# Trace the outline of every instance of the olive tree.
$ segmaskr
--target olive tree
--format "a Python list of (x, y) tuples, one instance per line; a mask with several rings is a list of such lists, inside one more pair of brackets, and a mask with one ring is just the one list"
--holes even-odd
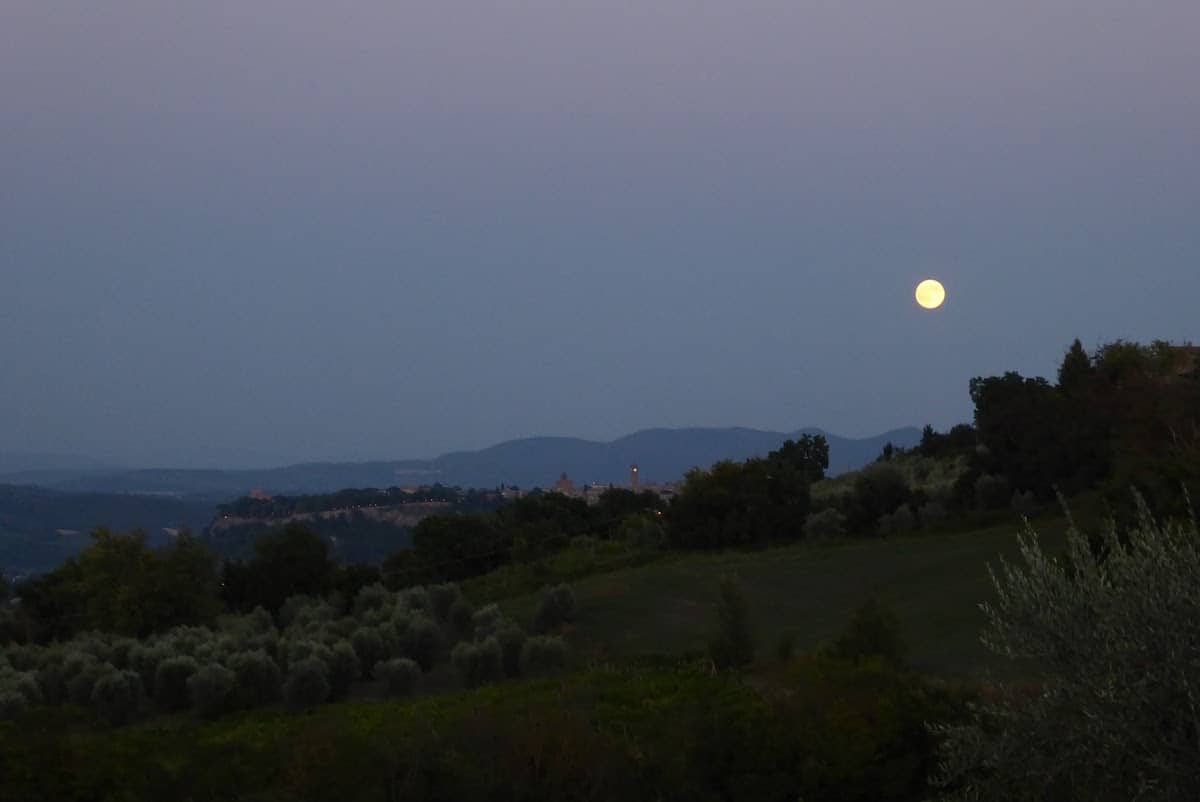
[(1048, 554), (1030, 527), (1021, 535), (1019, 564), (1002, 563), (993, 574), (996, 600), (981, 606), (988, 620), (982, 642), (999, 655), (1021, 661), (1021, 672), (1029, 681), (1000, 683), (977, 708), (973, 725), (942, 728), (945, 741), (937, 782), (950, 798), (980, 800), (1191, 800), (1200, 784), (1200, 537), (1195, 520), (1165, 524), (1154, 521), (1142, 501), (1138, 523), (1122, 533), (1113, 525), (1091, 539), (1071, 524), (1062, 557)]

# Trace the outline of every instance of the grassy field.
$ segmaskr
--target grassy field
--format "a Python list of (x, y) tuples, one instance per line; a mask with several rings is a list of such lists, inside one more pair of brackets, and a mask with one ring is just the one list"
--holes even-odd
[[(854, 608), (872, 596), (890, 606), (898, 616), (915, 667), (938, 675), (964, 677), (989, 669), (1003, 672), (1004, 666), (979, 645), (978, 636), (983, 620), (978, 604), (992, 596), (986, 565), (1002, 555), (1015, 558), (1018, 522), (950, 535), (931, 535), (855, 541), (823, 546), (798, 545), (761, 551), (671, 556), (646, 565), (615, 570), (579, 578), (572, 583), (581, 609), (573, 637), (577, 649), (594, 658), (620, 658), (643, 654), (678, 653), (703, 649), (713, 620), (718, 577), (725, 572), (736, 572), (743, 581), (754, 622), (761, 661), (772, 660), (779, 638), (791, 633), (797, 650), (806, 651), (835, 636), (846, 625)], [(1064, 526), (1062, 519), (1047, 519), (1036, 525), (1047, 548), (1058, 549)], [(536, 594), (524, 594), (503, 603), (510, 613), (527, 622), (536, 604)]]

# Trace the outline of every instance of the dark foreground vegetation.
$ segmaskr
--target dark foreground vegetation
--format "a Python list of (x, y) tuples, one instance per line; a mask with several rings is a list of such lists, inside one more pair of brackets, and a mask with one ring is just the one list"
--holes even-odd
[[(614, 488), (593, 506), (557, 494), (535, 494), (493, 510), (429, 517), (382, 567), (337, 563), (327, 540), (294, 523), (258, 539), (243, 558), (219, 561), (203, 539), (184, 533), (161, 550), (139, 535), (96, 531), (91, 547), (59, 569), (0, 593), (20, 597), (0, 609), (0, 799), (713, 799), (714, 800), (1194, 800), (1200, 787), (1200, 537), (1187, 495), (1200, 489), (1200, 375), (1195, 350), (1114, 343), (1090, 355), (1076, 344), (1065, 358), (1056, 384), (1013, 375), (974, 380), (975, 425), (929, 430), (912, 451), (886, 447), (877, 464), (851, 476), (825, 479), (829, 454), (821, 437), (805, 437), (755, 459), (693, 472), (673, 501)], [(871, 587), (845, 587), (840, 596), (855, 601), (846, 625), (819, 642), (781, 635), (764, 650), (760, 629), (781, 632), (760, 590), (732, 571), (708, 578), (703, 603), (656, 608), (721, 550), (781, 565), (781, 547), (810, 550), (813, 562), (844, 549), (859, 561), (887, 560), (896, 535), (924, 533), (951, 546), (971, 537), (971, 527), (1053, 509), (1056, 491), (1087, 513), (1088, 526), (1067, 522), (1065, 538), (1044, 544), (1030, 529), (1012, 560), (995, 566), (982, 640), (1007, 667), (999, 679), (948, 680), (916, 671), (904, 629)], [(603, 577), (588, 574), (638, 563), (641, 591), (627, 587), (620, 620), (604, 620), (566, 580), (595, 587)], [(706, 634), (701, 648), (636, 655), (621, 646), (638, 631), (701, 616)], [(989, 598), (986, 585), (969, 601), (939, 590), (950, 578), (916, 572), (905, 586), (965, 607)]]

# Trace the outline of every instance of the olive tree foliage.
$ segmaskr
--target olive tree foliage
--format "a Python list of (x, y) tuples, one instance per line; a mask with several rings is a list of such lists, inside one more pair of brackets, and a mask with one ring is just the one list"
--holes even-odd
[(522, 674), (529, 676), (559, 672), (567, 668), (569, 660), (569, 648), (565, 640), (556, 636), (534, 636), (524, 641), (520, 656), (520, 666)]
[(1024, 661), (1023, 674), (1037, 677), (1033, 683), (1003, 683), (978, 708), (971, 726), (940, 728), (945, 740), (939, 774), (935, 779), (948, 798), (965, 800), (1162, 801), (1194, 799), (1200, 784), (1200, 536), (1194, 514), (1188, 522), (1157, 523), (1139, 498), (1139, 523), (1123, 533), (1111, 525), (1097, 537), (1089, 538), (1071, 524), (1064, 557), (1048, 556), (1030, 527), (1020, 538), (1020, 563), (1002, 565), (992, 574), (997, 599), (982, 606), (988, 620), (982, 642), (996, 654)]
[(718, 588), (719, 592), (716, 626), (708, 645), (709, 656), (717, 669), (728, 669), (746, 665), (754, 661), (755, 647), (748, 608), (741, 581), (736, 575), (726, 574), (721, 577)]
[(303, 709), (314, 707), (326, 701), (329, 697), (331, 689), (328, 678), (328, 667), (319, 659), (312, 656), (298, 661), (289, 668), (288, 676), (283, 689), (284, 698), (292, 708)]
[(16, 671), (8, 662), (0, 662), (0, 721), (14, 718), (29, 707), (43, 703), (43, 693), (34, 673)]
[(574, 621), (578, 611), (578, 605), (574, 594), (570, 586), (566, 584), (561, 584), (556, 586), (543, 589), (542, 595), (533, 620), (533, 629), (535, 633), (542, 634), (552, 631), (563, 625)]
[(391, 696), (404, 696), (411, 695), (419, 685), (422, 677), (421, 669), (417, 663), (406, 658), (399, 658), (391, 660), (377, 662), (373, 670), (373, 676), (384, 684), (387, 694)]
[(100, 677), (94, 684), (91, 701), (93, 706), (102, 718), (113, 726), (127, 723), (137, 715), (144, 693), (141, 677), (135, 671), (114, 669)]
[(200, 668), (196, 660), (190, 656), (182, 655), (164, 660), (158, 664), (154, 675), (153, 694), (155, 702), (165, 710), (171, 711), (187, 709), (191, 700), (188, 683), (191, 678)]
[(499, 641), (494, 635), (483, 640), (474, 643), (463, 641), (456, 645), (452, 651), (452, 662), (464, 686), (473, 687), (504, 679), (503, 650)]
[(215, 717), (232, 710), (236, 707), (237, 675), (232, 671), (216, 663), (200, 667), (186, 682), (193, 706), (198, 714), (204, 717)]

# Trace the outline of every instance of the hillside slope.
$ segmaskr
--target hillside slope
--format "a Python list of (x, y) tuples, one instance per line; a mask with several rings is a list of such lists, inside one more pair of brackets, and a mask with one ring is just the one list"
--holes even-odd
[(501, 484), (548, 487), (564, 472), (579, 482), (626, 483), (631, 464), (638, 463), (644, 481), (676, 481), (694, 466), (707, 467), (721, 459), (739, 460), (766, 453), (802, 433), (824, 434), (830, 445), (830, 470), (837, 473), (861, 467), (876, 457), (887, 441), (907, 448), (920, 440), (920, 430), (910, 427), (863, 439), (843, 438), (814, 428), (782, 433), (741, 428), (648, 429), (607, 443), (574, 438), (542, 437), (513, 440), (478, 451), (448, 453), (434, 459), (348, 463), (309, 463), (267, 470), (141, 470), (79, 476), (47, 484), (62, 490), (114, 493), (169, 493), (233, 498), (259, 487), (273, 494), (326, 493), (349, 487), (387, 487), (439, 483), (464, 487), (495, 487)]

